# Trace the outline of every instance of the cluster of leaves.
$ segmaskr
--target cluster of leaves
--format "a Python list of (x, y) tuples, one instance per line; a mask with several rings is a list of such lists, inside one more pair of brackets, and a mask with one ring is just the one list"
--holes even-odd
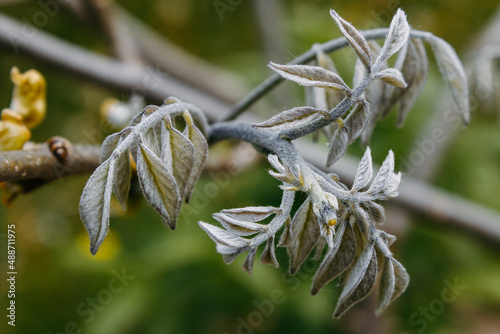
[[(242, 269), (251, 271), (257, 247), (267, 240), (260, 262), (278, 265), (274, 256), (274, 237), (271, 232), (280, 224), (285, 227), (278, 245), (287, 248), (290, 261), (290, 273), (294, 275), (315, 247), (317, 259), (323, 258), (313, 279), (311, 294), (316, 294), (327, 283), (340, 276), (339, 285), (344, 286), (333, 317), (339, 317), (353, 305), (365, 298), (379, 281), (377, 315), (381, 312), (407, 288), (409, 277), (405, 269), (393, 256), (389, 248), (396, 238), (379, 229), (385, 220), (385, 209), (375, 201), (387, 200), (396, 196), (402, 174), (394, 172), (394, 154), (390, 152), (372, 182), (373, 172), (370, 148), (368, 146), (360, 163), (353, 185), (350, 190), (334, 175), (325, 175), (306, 163), (281, 153), (269, 156), (269, 161), (276, 171), (270, 171), (271, 175), (283, 182), (284, 199), (280, 208), (257, 207), (227, 210), (213, 216), (224, 228), (200, 222), (201, 226), (215, 242), (225, 261), (230, 264), (238, 254), (249, 251)], [(330, 137), (327, 167), (331, 165), (344, 155), (349, 144), (361, 136), (363, 144), (367, 144), (378, 119), (385, 116), (399, 103), (397, 126), (402, 125), (426, 82), (428, 67), (426, 52), (421, 38), (410, 38), (410, 28), (403, 11), (398, 10), (392, 21), (383, 46), (373, 41), (368, 42), (354, 27), (332, 10), (331, 15), (358, 57), (351, 89), (338, 74), (331, 59), (316, 46), (316, 59), (313, 65), (282, 65), (270, 63), (269, 67), (285, 78), (306, 87), (306, 96), (310, 105), (286, 110), (253, 127), (278, 133), (281, 138), (290, 139), (310, 133), (324, 132)], [(431, 45), (442, 73), (450, 88), (461, 116), (468, 123), (467, 83), (461, 63), (452, 48), (441, 39), (427, 34), (426, 39)], [(284, 200), (290, 191), (302, 191), (309, 195), (292, 217), (291, 212), (292, 200)], [(256, 222), (273, 213), (277, 214), (268, 226)], [(387, 60), (400, 50), (393, 68), (388, 67)], [(323, 251), (325, 243), (329, 250)]]
[[(89, 179), (83, 191), (80, 202), (80, 214), (89, 235), (92, 255), (96, 253), (109, 231), (110, 200), (113, 192), (124, 210), (125, 209), (130, 187), (132, 169), (136, 169), (141, 189), (145, 197), (161, 217), (164, 224), (174, 230), (182, 202), (189, 201), (195, 184), (200, 174), (207, 155), (208, 148), (205, 136), (195, 125), (189, 111), (198, 109), (175, 99), (169, 98), (163, 107), (149, 106), (131, 120), (128, 127), (119, 132), (107, 137), (102, 145), (100, 158), (102, 162)], [(175, 118), (180, 116), (184, 119), (185, 125), (183, 133), (175, 128)]]

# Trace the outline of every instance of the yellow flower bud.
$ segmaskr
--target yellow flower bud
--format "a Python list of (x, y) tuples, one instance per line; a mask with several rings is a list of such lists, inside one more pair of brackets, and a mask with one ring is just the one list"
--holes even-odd
[(30, 129), (36, 126), (45, 118), (46, 110), (46, 82), (44, 77), (36, 70), (32, 69), (20, 74), (18, 67), (13, 67), (10, 74), (14, 87), (10, 109), (15, 112), (21, 115), (24, 124)]
[(0, 151), (20, 150), (26, 142), (30, 139), (31, 135), (30, 131), (23, 123), (22, 119), (20, 115), (14, 112), (9, 109), (4, 109), (1, 114), (0, 129)]

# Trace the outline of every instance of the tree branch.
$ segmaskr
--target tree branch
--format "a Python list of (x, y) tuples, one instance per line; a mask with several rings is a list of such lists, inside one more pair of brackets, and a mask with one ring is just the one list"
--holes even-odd
[(36, 179), (42, 179), (48, 182), (54, 180), (60, 179), (66, 176), (77, 174), (90, 173), (100, 165), (99, 157), (100, 147), (91, 145), (75, 145), (69, 150), (64, 163), (61, 163), (49, 148), (47, 144), (35, 144), (26, 150), (0, 152), (0, 182)]

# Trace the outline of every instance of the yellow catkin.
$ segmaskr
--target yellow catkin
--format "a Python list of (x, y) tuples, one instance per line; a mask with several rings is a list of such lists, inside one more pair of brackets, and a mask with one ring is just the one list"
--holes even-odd
[(45, 118), (46, 110), (46, 83), (45, 79), (37, 70), (31, 69), (23, 73), (21, 73), (17, 67), (13, 67), (10, 74), (11, 76), (11, 80), (14, 84), (14, 88), (10, 108), (14, 112), (19, 114), (22, 118), (24, 124), (30, 129), (34, 128), (36, 126)]
[(1, 114), (0, 129), (0, 151), (20, 150), (23, 146), (31, 137), (31, 133), (29, 129), (24, 125), (21, 117), (19, 114), (15, 113), (9, 109), (4, 109)]

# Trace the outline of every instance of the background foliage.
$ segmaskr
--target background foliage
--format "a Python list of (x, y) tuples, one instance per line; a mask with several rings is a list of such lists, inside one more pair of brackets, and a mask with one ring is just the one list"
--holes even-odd
[[(377, 320), (373, 315), (374, 300), (368, 300), (353, 309), (340, 322), (330, 319), (338, 290), (328, 286), (316, 297), (308, 295), (313, 271), (304, 269), (295, 277), (288, 277), (284, 249), (278, 250), (279, 269), (255, 265), (252, 278), (240, 269), (241, 261), (227, 267), (213, 248), (213, 243), (196, 224), (197, 220), (212, 221), (210, 214), (225, 208), (253, 205), (279, 205), (280, 193), (277, 183), (264, 169), (269, 167), (263, 158), (249, 158), (240, 173), (234, 175), (228, 168), (229, 162), (237, 162), (245, 155), (230, 152), (252, 152), (244, 146), (222, 143), (210, 150), (210, 164), (195, 191), (194, 210), (184, 205), (176, 232), (166, 229), (154, 211), (141, 200), (128, 214), (112, 216), (110, 234), (103, 245), (103, 251), (93, 258), (88, 251), (88, 238), (78, 215), (78, 201), (87, 176), (69, 178), (19, 198), (9, 210), (0, 207), (1, 254), (6, 254), (5, 240), (7, 224), (15, 223), (17, 238), (17, 325), (12, 333), (64, 333), (74, 322), (81, 333), (233, 333), (242, 332), (307, 333), (491, 333), (500, 326), (500, 262), (496, 248), (453, 230), (435, 227), (426, 216), (412, 215), (411, 222), (395, 227), (398, 238), (394, 251), (411, 276), (409, 289)], [(449, 41), (462, 56), (497, 8), (497, 1), (472, 2), (468, 1), (363, 1), (283, 0), (284, 16), (280, 25), (286, 37), (280, 60), (288, 61), (317, 42), (322, 42), (340, 35), (327, 11), (332, 8), (361, 29), (370, 23), (387, 26), (390, 21), (389, 10), (399, 6), (405, 10), (413, 27), (431, 32)], [(271, 73), (265, 65), (271, 60), (264, 54), (250, 1), (243, 1), (221, 20), (211, 0), (117, 1), (139, 18), (185, 49), (242, 76), (251, 88)], [(42, 142), (52, 135), (64, 136), (75, 142), (99, 143), (107, 133), (100, 125), (99, 104), (107, 96), (127, 97), (101, 88), (39, 63), (3, 52), (0, 57), (0, 107), (9, 106), (11, 86), (8, 73), (14, 64), (21, 69), (36, 68), (47, 77), (48, 89), (48, 112), (46, 120), (33, 131), (33, 140)], [(455, 137), (434, 180), (435, 185), (500, 210), (500, 126), (496, 114), (474, 109), (470, 126)], [(434, 68), (424, 92), (402, 130), (396, 130), (394, 115), (378, 125), (371, 143), (375, 161), (380, 164), (388, 149), (393, 149), (397, 157), (409, 154), (419, 131), (439, 111), (434, 102), (443, 92), (443, 85)], [(43, 29), (98, 52), (109, 53), (106, 42), (91, 26), (76, 24), (72, 14), (62, 9)], [(123, 290), (96, 307), (94, 317), (79, 314), (78, 307), (107, 288), (115, 270), (121, 273), (122, 269), (134, 277)], [(291, 83), (280, 88), (273, 102), (269, 99), (258, 105), (259, 111), (268, 115), (303, 104), (303, 91)], [(456, 280), (467, 287), (452, 301), (425, 319), (420, 309), (436, 307), (447, 282)], [(36, 2), (24, 2), (18, 5), (3, 6), (1, 11), (18, 19), (30, 18), (40, 9)], [(277, 290), (283, 296), (268, 315), (256, 316), (263, 301), (270, 300)], [(343, 77), (349, 77), (353, 62), (341, 53), (333, 58)], [(348, 153), (360, 155), (363, 150), (355, 143)], [(2, 278), (0, 285), (3, 292), (7, 282)], [(241, 320), (248, 323), (250, 329), (243, 329)], [(2, 292), (2, 308), (7, 300)]]

